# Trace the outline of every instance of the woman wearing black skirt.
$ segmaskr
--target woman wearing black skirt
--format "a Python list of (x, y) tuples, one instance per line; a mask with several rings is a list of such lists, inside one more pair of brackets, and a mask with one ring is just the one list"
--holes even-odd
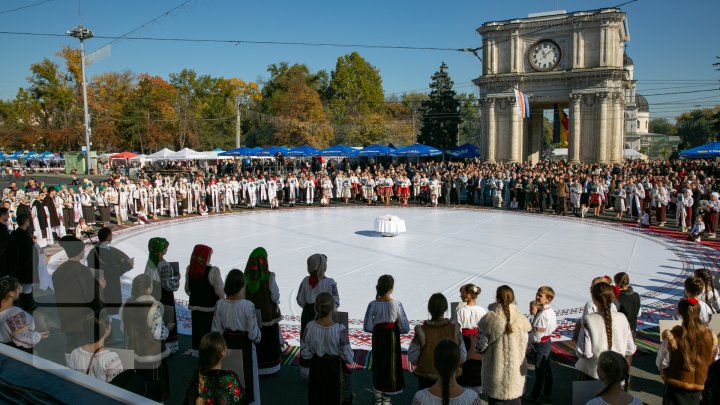
[(199, 244), (194, 247), (185, 277), (185, 290), (189, 297), (189, 307), (191, 311), (192, 327), (192, 350), (199, 350), (200, 339), (212, 330), (211, 329), (216, 303), (224, 294), (224, 287), (219, 269), (210, 263), (213, 250), (208, 246)]
[(164, 238), (156, 237), (150, 239), (148, 243), (149, 255), (145, 270), (145, 274), (149, 276), (153, 282), (154, 297), (164, 305), (164, 322), (167, 324), (175, 325), (169, 329), (169, 334), (165, 344), (173, 353), (179, 350), (174, 293), (179, 288), (180, 280), (179, 270), (163, 259), (167, 252), (170, 243)]

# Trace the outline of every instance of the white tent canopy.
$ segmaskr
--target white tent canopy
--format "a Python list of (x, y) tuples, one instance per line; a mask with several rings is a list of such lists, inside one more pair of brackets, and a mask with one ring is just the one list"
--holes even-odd
[(205, 160), (218, 160), (231, 159), (234, 157), (230, 156), (219, 156), (220, 151), (207, 151), (203, 152), (197, 152), (197, 156), (192, 159)]
[(163, 149), (147, 156), (148, 159), (155, 160), (161, 160), (168, 159), (170, 155), (177, 153), (169, 149), (165, 148), (163, 148)]
[(165, 159), (172, 160), (185, 160), (198, 159), (201, 154), (189, 148), (184, 148), (176, 152), (170, 154)]

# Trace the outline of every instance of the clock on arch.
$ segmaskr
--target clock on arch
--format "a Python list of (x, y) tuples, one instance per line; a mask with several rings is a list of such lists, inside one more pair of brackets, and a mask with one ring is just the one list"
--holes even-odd
[(559, 45), (554, 41), (545, 39), (547, 40), (541, 40), (531, 46), (528, 56), (530, 65), (537, 71), (549, 71), (557, 67), (562, 57), (562, 51)]

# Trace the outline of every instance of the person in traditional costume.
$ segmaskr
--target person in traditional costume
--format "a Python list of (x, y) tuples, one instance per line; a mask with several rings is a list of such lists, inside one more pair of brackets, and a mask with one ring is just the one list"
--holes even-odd
[(119, 203), (119, 186), (117, 189), (115, 185), (110, 185), (106, 190), (106, 198), (108, 206), (111, 207), (115, 214), (117, 224), (120, 225), (122, 224), (122, 220), (120, 216)]
[(57, 186), (60, 190), (58, 193), (58, 197), (63, 201), (61, 202), (63, 217), (63, 221), (66, 231), (67, 232), (75, 227), (76, 223), (75, 218), (73, 193), (69, 190), (66, 185), (62, 184)]
[(257, 347), (258, 366), (260, 375), (268, 375), (277, 373), (280, 369), (281, 363), (281, 338), (279, 323), (281, 316), (279, 305), (280, 295), (279, 288), (276, 282), (274, 273), (270, 272), (269, 268), (267, 251), (261, 246), (252, 251), (248, 259), (244, 273), (246, 284), (246, 297), (261, 311), (262, 338), (260, 343)]
[(310, 175), (309, 174), (305, 181), (304, 186), (305, 184), (306, 200), (306, 204), (311, 206), (314, 202), (315, 190), (315, 183), (314, 178)]
[(288, 178), (288, 202), (292, 208), (295, 204), (299, 190), (299, 185), (298, 180), (294, 173), (291, 173)]
[(412, 405), (434, 405), (441, 404), (464, 405), (482, 405), (478, 393), (470, 389), (463, 388), (459, 382), (462, 368), (461, 353), (461, 346), (448, 339), (443, 339), (436, 345), (431, 358), (434, 368), (437, 372), (438, 378), (434, 385), (428, 388), (420, 390), (413, 396)]
[(36, 255), (37, 244), (33, 242), (32, 236), (29, 232), (30, 217), (26, 214), (22, 213), (17, 215), (17, 228), (11, 232), (8, 238), (6, 249), (5, 259), (7, 268), (2, 270), (17, 279), (21, 283), (22, 290), (18, 297), (20, 307), (28, 311), (32, 311), (38, 307), (33, 298), (33, 285), (36, 275), (36, 268), (34, 262)]
[(361, 186), (359, 178), (357, 174), (359, 171), (356, 172), (350, 171), (349, 182), (350, 180), (351, 188), (351, 199), (353, 200), (357, 200), (360, 192), (360, 186)]
[(110, 206), (106, 194), (106, 186), (100, 185), (95, 195), (95, 199), (98, 209), (100, 216), (101, 227), (104, 227), (110, 224), (111, 217), (110, 214)]
[(364, 192), (364, 196), (370, 206), (377, 198), (375, 191), (375, 181), (372, 176), (369, 175), (366, 177), (366, 181), (363, 188)]
[(437, 175), (433, 175), (432, 179), (429, 183), (430, 200), (432, 205), (435, 207), (437, 207), (441, 191), (441, 183), (438, 179)]
[(656, 186), (653, 189), (653, 205), (655, 208), (656, 219), (659, 227), (664, 227), (667, 220), (666, 217), (666, 212), (670, 197), (667, 187), (662, 182), (658, 182)]
[(123, 328), (128, 337), (128, 349), (134, 351), (136, 373), (153, 389), (146, 393), (146, 397), (161, 402), (167, 400), (170, 394), (169, 372), (166, 358), (172, 353), (164, 344), (169, 332), (167, 328), (175, 325), (166, 325), (163, 320), (164, 306), (153, 297), (153, 283), (149, 276), (141, 274), (133, 278), (131, 296), (124, 304), (120, 311), (120, 316), (123, 323)]
[(94, 213), (95, 198), (90, 184), (87, 183), (82, 186), (81, 200), (82, 210), (82, 216), (85, 220), (86, 224), (91, 226), (95, 224), (95, 211)]
[(51, 197), (53, 201), (55, 210), (55, 214), (57, 217), (59, 225), (53, 228), (53, 230), (58, 239), (65, 235), (67, 233), (65, 223), (66, 223), (64, 218), (65, 214), (64, 209), (65, 200), (61, 194), (61, 188), (59, 184), (57, 187), (52, 187), (55, 191)]
[(257, 202), (256, 183), (253, 178), (250, 178), (247, 184), (247, 193), (248, 197), (247, 202), (248, 200), (248, 207), (252, 209), (256, 206)]
[(277, 184), (274, 176), (271, 179), (267, 181), (267, 189), (268, 201), (271, 209), (278, 208), (277, 188)]
[(705, 222), (707, 226), (709, 234), (708, 233), (708, 238), (712, 239), (716, 238), (716, 234), (718, 226), (718, 221), (720, 209), (720, 194), (717, 192), (712, 192), (706, 208)]
[(467, 353), (467, 359), (462, 365), (462, 374), (458, 378), (458, 383), (463, 386), (471, 388), (480, 394), (482, 382), (482, 357), (475, 350), (479, 330), (477, 325), (487, 311), (484, 307), (477, 305), (477, 299), (481, 291), (480, 287), (473, 284), (465, 284), (460, 289), (461, 302), (457, 309), (456, 314), (457, 321), (461, 329), (463, 340)]
[(313, 321), (307, 324), (305, 335), (301, 339), (301, 359), (309, 364), (309, 370), (308, 403), (321, 405), (328, 404), (348, 404), (352, 403), (351, 375), (347, 365), (353, 363), (354, 356), (345, 326), (334, 322), (332, 317), (335, 310), (335, 299), (329, 292), (321, 292), (317, 297), (313, 305), (315, 316)]
[(178, 202), (177, 198), (178, 196), (178, 192), (174, 185), (169, 181), (166, 186), (168, 197), (168, 214), (170, 218), (174, 218), (178, 216)]
[(211, 332), (203, 337), (200, 345), (198, 365), (187, 387), (183, 404), (203, 404), (212, 405), (216, 404), (237, 405), (248, 403), (244, 397), (247, 388), (243, 389), (240, 383), (239, 377), (234, 371), (222, 369), (222, 362), (228, 346), (219, 332)]
[(166, 345), (173, 353), (179, 351), (179, 345), (177, 327), (177, 317), (175, 309), (175, 305), (174, 292), (178, 290), (180, 285), (180, 276), (179, 269), (173, 266), (164, 259), (169, 246), (167, 239), (159, 237), (153, 237), (148, 242), (148, 249), (149, 253), (145, 268), (145, 274), (149, 276), (153, 283), (153, 291), (155, 299), (164, 305), (164, 312), (163, 319), (166, 325), (172, 325), (168, 327), (169, 332), (166, 341)]
[(402, 367), (400, 339), (400, 335), (410, 332), (408, 320), (401, 302), (392, 299), (391, 295), (394, 288), (394, 278), (389, 275), (383, 275), (378, 280), (376, 287), (376, 299), (369, 303), (364, 319), (363, 331), (372, 334), (373, 372), (373, 386), (375, 393), (375, 404), (390, 405), (390, 396), (402, 393), (405, 386)]
[(639, 181), (636, 185), (631, 184), (630, 202), (629, 205), (631, 218), (639, 222), (640, 218), (643, 214), (644, 210), (643, 209), (644, 200), (646, 196), (645, 189)]
[(255, 398), (254, 383), (257, 373), (257, 359), (254, 355), (254, 344), (259, 344), (261, 340), (261, 333), (256, 316), (256, 310), (254, 304), (243, 297), (245, 290), (245, 282), (243, 273), (237, 269), (233, 269), (228, 274), (225, 280), (224, 289), (226, 297), (217, 302), (212, 325), (212, 331), (222, 333), (228, 349), (242, 350), (243, 360), (243, 370), (246, 394), (245, 399), (247, 403), (253, 403)]
[(626, 210), (626, 201), (627, 195), (624, 183), (620, 182), (618, 186), (615, 191), (614, 206), (613, 208), (616, 214), (616, 220), (620, 220), (624, 214)]
[(43, 204), (48, 215), (48, 219), (51, 229), (50, 231), (51, 237), (53, 232), (56, 237), (60, 238), (66, 234), (62, 219), (62, 210), (58, 215), (58, 205), (56, 205), (57, 192), (54, 186), (47, 187), (47, 193), (43, 200)]
[(260, 203), (267, 201), (268, 201), (267, 184), (264, 173), (263, 173), (259, 175), (257, 182), (258, 187), (259, 199)]
[(42, 248), (53, 244), (52, 233), (52, 228), (50, 224), (46, 208), (43, 203), (44, 195), (42, 192), (29, 193), (35, 198), (32, 204), (32, 215), (34, 234), (36, 243)]
[(325, 175), (322, 179), (322, 185), (321, 183), (322, 188), (321, 203), (322, 206), (328, 206), (332, 198), (332, 191), (333, 187), (332, 182), (329, 176)]
[(224, 296), (223, 283), (220, 270), (210, 264), (213, 250), (208, 246), (199, 244), (194, 247), (186, 273), (184, 288), (189, 297), (189, 303), (188, 307), (191, 311), (192, 325), (192, 350), (198, 350), (200, 341), (204, 335), (210, 332), (216, 304), (219, 299)]
[(36, 326), (33, 318), (31, 314), (18, 307), (14, 306), (13, 302), (19, 299), (22, 293), (22, 287), (16, 278), (5, 276), (0, 279), (0, 343), (11, 346), (28, 353), (32, 353), (34, 347), (43, 339), (48, 337), (48, 331), (36, 331)]
[(691, 189), (687, 188), (680, 193), (678, 193), (676, 200), (676, 222), (683, 232), (687, 232), (692, 225), (693, 216), (692, 215), (694, 200)]
[[(296, 301), (301, 308), (303, 308), (301, 316), (301, 328), (300, 335), (302, 340), (307, 324), (315, 318), (314, 305), (317, 295), (323, 292), (331, 293), (335, 300), (335, 308), (339, 307), (340, 303), (339, 295), (337, 285), (334, 279), (325, 276), (327, 268), (327, 255), (316, 253), (307, 258), (307, 270), (309, 275), (304, 278), (299, 286)], [(300, 358), (301, 374), (307, 376), (309, 361)]]
[(429, 388), (438, 380), (438, 374), (433, 363), (433, 354), (436, 346), (441, 340), (448, 339), (461, 347), (461, 363), (465, 362), (467, 355), (466, 349), (463, 343), (463, 338), (460, 325), (445, 317), (448, 307), (447, 297), (440, 293), (435, 293), (429, 298), (427, 308), (432, 318), (414, 327), (415, 334), (408, 348), (408, 361), (415, 366), (414, 373), (418, 380), (419, 389)]

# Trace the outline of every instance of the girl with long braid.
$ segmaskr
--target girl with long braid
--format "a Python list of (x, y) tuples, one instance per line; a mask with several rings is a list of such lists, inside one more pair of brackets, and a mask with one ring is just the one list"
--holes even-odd
[(624, 314), (611, 310), (615, 295), (613, 287), (606, 283), (598, 283), (591, 288), (592, 300), (598, 311), (584, 316), (579, 334), (576, 351), (578, 359), (574, 367), (581, 372), (581, 379), (598, 379), (597, 368), (598, 358), (601, 353), (610, 350), (614, 351), (626, 357), (632, 356), (637, 351), (629, 324)]
[(656, 363), (665, 383), (664, 404), (671, 405), (698, 404), (707, 378), (709, 366), (716, 357), (718, 340), (716, 335), (700, 322), (700, 307), (697, 298), (689, 297), (679, 301), (677, 309), (683, 323), (670, 330), (666, 330), (662, 332), (663, 341), (657, 355)]
[(483, 392), (489, 397), (489, 404), (501, 403), (506, 404), (520, 404), (525, 384), (526, 369), (525, 362), (525, 356), (528, 339), (528, 334), (531, 330), (530, 322), (521, 312), (515, 303), (514, 291), (507, 285), (499, 286), (496, 293), (496, 302), (489, 306), (489, 311), (480, 321), (478, 325), (479, 332), (475, 349), (484, 355), (481, 375)]
[(448, 339), (442, 339), (435, 347), (433, 353), (433, 363), (437, 373), (438, 379), (431, 387), (418, 391), (415, 395), (413, 399), (412, 405), (480, 405), (481, 401), (477, 393), (470, 389), (466, 389), (459, 385), (456, 380), (457, 376), (461, 369), (461, 349), (459, 345)]

